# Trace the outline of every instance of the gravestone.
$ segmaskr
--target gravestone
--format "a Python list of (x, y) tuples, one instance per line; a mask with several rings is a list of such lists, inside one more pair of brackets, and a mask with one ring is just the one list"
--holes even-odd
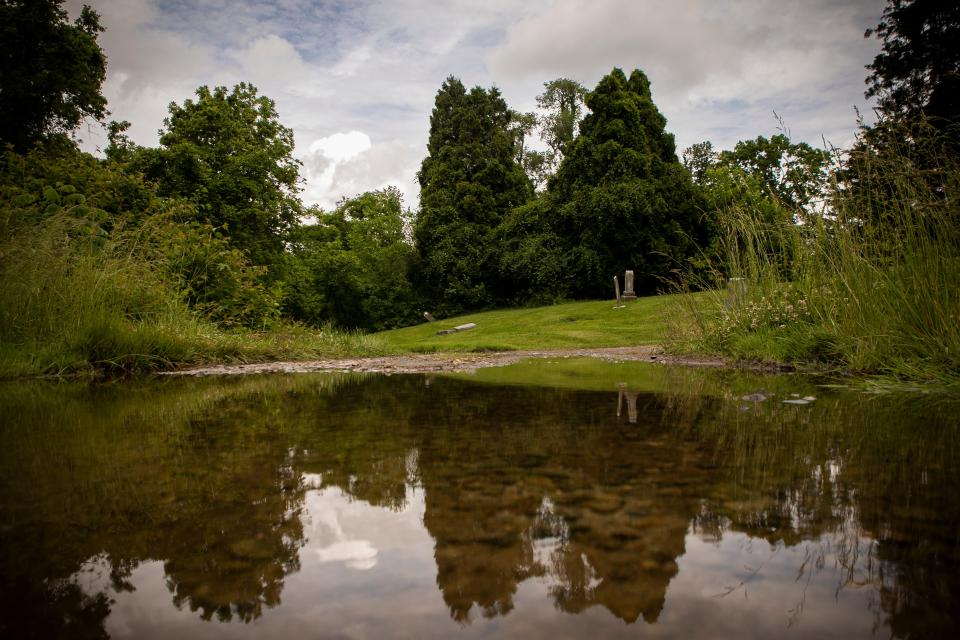
[(730, 278), (728, 282), (728, 295), (725, 304), (725, 308), (730, 308), (740, 304), (744, 300), (747, 290), (747, 281), (743, 278), (738, 277), (734, 278)]
[(634, 289), (634, 272), (628, 269), (625, 273), (625, 282), (623, 295), (622, 297), (624, 301), (633, 300), (637, 299)]
[(613, 277), (617, 305), (613, 308), (621, 308), (625, 305), (622, 304), (619, 284), (617, 275)]
[(628, 391), (626, 383), (618, 383), (617, 418), (621, 418), (621, 410), (625, 399), (628, 412), (628, 422), (632, 424), (636, 424), (638, 419), (637, 402), (639, 393)]

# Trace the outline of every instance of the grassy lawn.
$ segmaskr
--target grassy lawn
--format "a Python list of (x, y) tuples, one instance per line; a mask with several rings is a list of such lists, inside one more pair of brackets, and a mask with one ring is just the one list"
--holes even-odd
[[(376, 334), (390, 350), (413, 352), (498, 350), (496, 351), (629, 346), (661, 343), (668, 315), (678, 310), (677, 295), (663, 295), (643, 298), (627, 303), (625, 308), (614, 309), (615, 303), (609, 300), (566, 303), (545, 307), (499, 310), (470, 314)], [(437, 331), (472, 322), (478, 325), (473, 330), (438, 336)]]

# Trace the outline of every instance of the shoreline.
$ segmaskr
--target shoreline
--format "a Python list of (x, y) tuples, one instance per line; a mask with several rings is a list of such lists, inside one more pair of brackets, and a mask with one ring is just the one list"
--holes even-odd
[(237, 364), (204, 365), (169, 371), (156, 372), (160, 376), (192, 376), (243, 375), (265, 373), (304, 373), (330, 371), (343, 371), (363, 373), (407, 374), (424, 373), (465, 372), (484, 368), (510, 365), (526, 359), (541, 358), (568, 358), (591, 357), (609, 361), (627, 361), (693, 367), (747, 369), (769, 373), (784, 373), (798, 371), (791, 365), (764, 363), (737, 363), (715, 356), (678, 355), (666, 354), (658, 344), (631, 347), (622, 347), (482, 352), (442, 352), (371, 357)]

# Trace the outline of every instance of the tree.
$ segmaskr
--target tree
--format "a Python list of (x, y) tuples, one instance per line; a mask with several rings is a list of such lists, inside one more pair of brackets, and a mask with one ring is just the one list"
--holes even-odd
[(706, 141), (694, 144), (683, 151), (682, 155), (684, 167), (689, 171), (694, 182), (699, 185), (704, 185), (707, 179), (707, 171), (716, 164), (719, 158), (719, 153), (715, 151), (710, 141)]
[(551, 150), (555, 166), (561, 161), (564, 154), (577, 135), (577, 129), (582, 117), (584, 102), (587, 92), (583, 86), (574, 80), (563, 78), (544, 83), (545, 91), (537, 97), (538, 107), (546, 112), (541, 121), (541, 136)]
[(555, 201), (553, 226), (566, 244), (566, 269), (571, 278), (571, 294), (577, 297), (595, 297), (608, 290), (611, 276), (632, 268), (639, 292), (652, 292), (705, 242), (706, 228), (700, 218), (700, 204), (688, 171), (678, 162), (673, 136), (665, 132), (666, 121), (652, 101), (648, 80), (641, 70), (634, 70), (628, 79), (620, 69), (613, 69), (585, 99), (589, 112), (580, 125), (580, 134), (570, 146), (554, 178), (550, 180), (548, 194)]
[(950, 0), (890, 0), (877, 27), (865, 31), (865, 38), (875, 36), (882, 41), (882, 50), (866, 68), (872, 73), (866, 78), (866, 96), (878, 98), (878, 121), (870, 126), (861, 119), (859, 134), (836, 178), (843, 187), (843, 201), (857, 205), (843, 207), (848, 211), (855, 209), (858, 222), (866, 220), (880, 227), (901, 226), (902, 220), (890, 203), (902, 198), (903, 185), (913, 182), (941, 199), (944, 206), (949, 199), (951, 167), (960, 147), (960, 4)]
[[(299, 161), (293, 158), (293, 131), (281, 124), (273, 101), (259, 94), (253, 85), (241, 83), (228, 93), (226, 87), (201, 87), (196, 91), (197, 101), (187, 99), (182, 106), (172, 102), (160, 136), (160, 149), (139, 149), (133, 155), (131, 166), (157, 182), (160, 195), (185, 197), (196, 203), (202, 221), (224, 230), (235, 247), (247, 252), (255, 265), (272, 265), (282, 253), (288, 232), (297, 220), (302, 207), (297, 197), (299, 190)], [(122, 132), (122, 122), (117, 128), (117, 135)]]
[(510, 115), (511, 124), (508, 129), (513, 133), (515, 140), (515, 160), (523, 169), (533, 187), (537, 190), (544, 186), (553, 166), (553, 156), (551, 152), (529, 149), (527, 145), (528, 138), (539, 127), (539, 120), (535, 112), (519, 112), (511, 110)]
[(765, 189), (787, 209), (801, 216), (815, 205), (824, 195), (827, 185), (827, 171), (830, 158), (826, 151), (816, 149), (806, 143), (792, 143), (786, 135), (778, 134), (768, 138), (759, 135), (756, 139), (738, 142), (732, 151), (722, 151), (717, 162), (738, 168), (760, 180)]
[(444, 314), (488, 306), (505, 293), (498, 277), (498, 249), (491, 240), (494, 230), (509, 210), (525, 202), (533, 193), (530, 183), (516, 159), (516, 136), (511, 130), (511, 113), (497, 89), (476, 87), (467, 92), (459, 79), (450, 76), (437, 93), (431, 118), (427, 157), (423, 161), (418, 176), (421, 188), (419, 213), (413, 230), (422, 266), (421, 278), (427, 298)]
[(416, 253), (406, 235), (408, 215), (403, 209), (400, 192), (394, 186), (343, 200), (332, 213), (314, 212), (318, 224), (301, 226), (294, 230), (289, 252), (285, 260), (287, 265), (285, 310), (296, 319), (316, 325), (329, 321), (347, 328), (385, 329), (412, 323), (418, 317), (410, 276)]
[[(877, 36), (882, 42), (882, 50), (866, 68), (872, 72), (867, 78), (866, 97), (877, 97), (881, 111), (886, 117), (914, 119), (919, 116), (930, 118), (942, 131), (951, 125), (960, 125), (960, 4), (953, 0), (890, 0), (878, 26), (865, 32), (865, 37)], [(960, 139), (960, 135), (954, 132), (953, 139)]]
[(0, 0), (0, 145), (12, 144), (17, 151), (24, 152), (46, 135), (71, 133), (87, 116), (101, 121), (107, 113), (106, 100), (101, 93), (101, 86), (105, 78), (106, 58), (97, 41), (98, 34), (103, 31), (97, 13), (85, 5), (75, 22), (70, 25), (62, 0)]

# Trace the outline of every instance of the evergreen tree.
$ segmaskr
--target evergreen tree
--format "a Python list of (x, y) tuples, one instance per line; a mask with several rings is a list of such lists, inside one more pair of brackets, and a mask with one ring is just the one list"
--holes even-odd
[(620, 69), (613, 69), (585, 99), (590, 113), (581, 121), (580, 134), (569, 147), (555, 177), (549, 181), (549, 194), (555, 203), (553, 224), (559, 237), (566, 243), (566, 272), (570, 279), (570, 293), (576, 297), (595, 297), (607, 293), (612, 276), (630, 268), (635, 272), (637, 292), (653, 293), (672, 269), (680, 267), (706, 240), (706, 228), (700, 220), (698, 196), (688, 171), (678, 162), (673, 135), (664, 132), (666, 121), (652, 102), (648, 78), (639, 70), (634, 70), (628, 79)]
[[(882, 51), (867, 68), (872, 73), (866, 80), (868, 86), (866, 97), (877, 97), (881, 110), (886, 117), (914, 119), (921, 115), (930, 119), (941, 130), (960, 125), (960, 22), (960, 4), (953, 0), (890, 0), (879, 25), (866, 31), (865, 37), (877, 36), (883, 42)], [(960, 139), (960, 134), (953, 130), (952, 135), (954, 141)]]
[(531, 185), (516, 158), (516, 134), (511, 128), (511, 113), (497, 89), (476, 87), (467, 92), (460, 80), (451, 76), (443, 84), (437, 95), (431, 118), (427, 157), (423, 161), (418, 177), (421, 186), (420, 211), (413, 230), (422, 265), (421, 277), (426, 296), (441, 313), (451, 313), (488, 306), (507, 293), (498, 275), (498, 250), (493, 238), (493, 231), (510, 209), (524, 203), (532, 194)]

